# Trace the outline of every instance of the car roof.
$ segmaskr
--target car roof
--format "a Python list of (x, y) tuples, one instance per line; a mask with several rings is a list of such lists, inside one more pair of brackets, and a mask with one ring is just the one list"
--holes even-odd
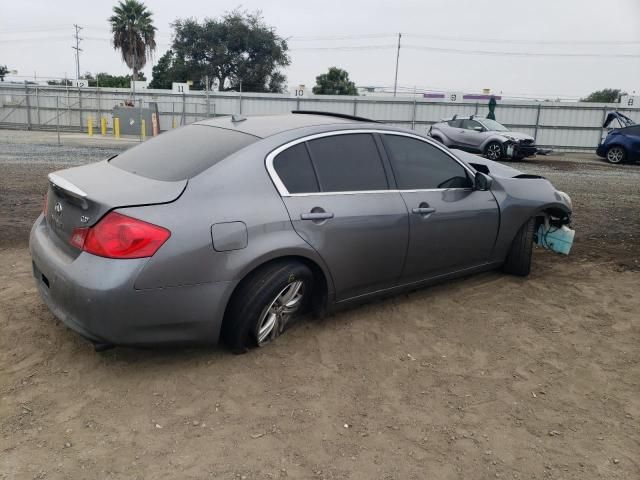
[(228, 129), (237, 131), (262, 138), (268, 137), (283, 132), (300, 128), (315, 126), (326, 126), (330, 125), (343, 126), (346, 124), (358, 125), (367, 123), (362, 121), (349, 118), (345, 118), (322, 114), (315, 114), (290, 113), (278, 115), (256, 115), (244, 117), (234, 115), (234, 116), (221, 117), (195, 122), (195, 124)]

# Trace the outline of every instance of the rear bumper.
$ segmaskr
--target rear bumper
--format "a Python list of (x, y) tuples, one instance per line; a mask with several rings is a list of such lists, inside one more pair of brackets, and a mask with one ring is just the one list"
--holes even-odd
[(53, 314), (70, 328), (93, 342), (127, 346), (139, 346), (169, 344), (209, 344), (217, 342), (226, 304), (232, 289), (231, 282), (219, 282), (175, 287), (138, 290), (134, 288), (135, 279), (148, 259), (118, 260), (108, 259), (84, 253), (74, 258), (67, 256), (49, 237), (46, 224), (41, 216), (33, 226), (30, 238), (30, 248), (33, 264), (33, 272), (40, 295)]

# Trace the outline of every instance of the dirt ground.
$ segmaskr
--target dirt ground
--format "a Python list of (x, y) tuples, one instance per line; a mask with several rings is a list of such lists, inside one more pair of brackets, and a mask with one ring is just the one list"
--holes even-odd
[(317, 321), (302, 321), (272, 346), (237, 357), (222, 348), (166, 350), (115, 349), (101, 354), (55, 319), (39, 299), (33, 282), (27, 244), (29, 228), (40, 210), (48, 171), (113, 155), (130, 144), (64, 140), (62, 147), (51, 145), (52, 135), (0, 131), (0, 479), (175, 479), (268, 479), (291, 478), (330, 479), (640, 479), (640, 165), (610, 166), (588, 154), (541, 157), (515, 166), (527, 172), (542, 174), (573, 197), (577, 241), (569, 258), (536, 249), (532, 275), (525, 280), (490, 272), (370, 304)]

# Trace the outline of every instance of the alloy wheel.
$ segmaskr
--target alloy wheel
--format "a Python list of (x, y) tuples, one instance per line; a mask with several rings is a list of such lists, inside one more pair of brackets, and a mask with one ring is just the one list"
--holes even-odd
[(502, 147), (498, 144), (494, 143), (494, 144), (489, 145), (487, 149), (487, 157), (491, 160), (498, 160), (502, 155)]
[(618, 147), (612, 147), (607, 153), (607, 159), (610, 163), (614, 163), (616, 164), (622, 162), (624, 158), (625, 153), (622, 148)]
[(261, 347), (273, 340), (283, 332), (287, 324), (302, 305), (304, 296), (304, 282), (300, 279), (285, 286), (265, 308), (262, 313), (257, 323), (256, 334), (257, 345)]

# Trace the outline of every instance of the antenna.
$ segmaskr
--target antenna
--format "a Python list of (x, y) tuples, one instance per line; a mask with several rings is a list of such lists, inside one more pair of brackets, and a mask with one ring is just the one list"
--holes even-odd
[(78, 46), (83, 39), (79, 36), (79, 32), (84, 28), (74, 23), (75, 32), (74, 36), (75, 40), (75, 46), (70, 47), (75, 50), (76, 60), (76, 73), (77, 71), (76, 79), (78, 80), (80, 76), (80, 60), (79, 62), (80, 52), (83, 50)]

